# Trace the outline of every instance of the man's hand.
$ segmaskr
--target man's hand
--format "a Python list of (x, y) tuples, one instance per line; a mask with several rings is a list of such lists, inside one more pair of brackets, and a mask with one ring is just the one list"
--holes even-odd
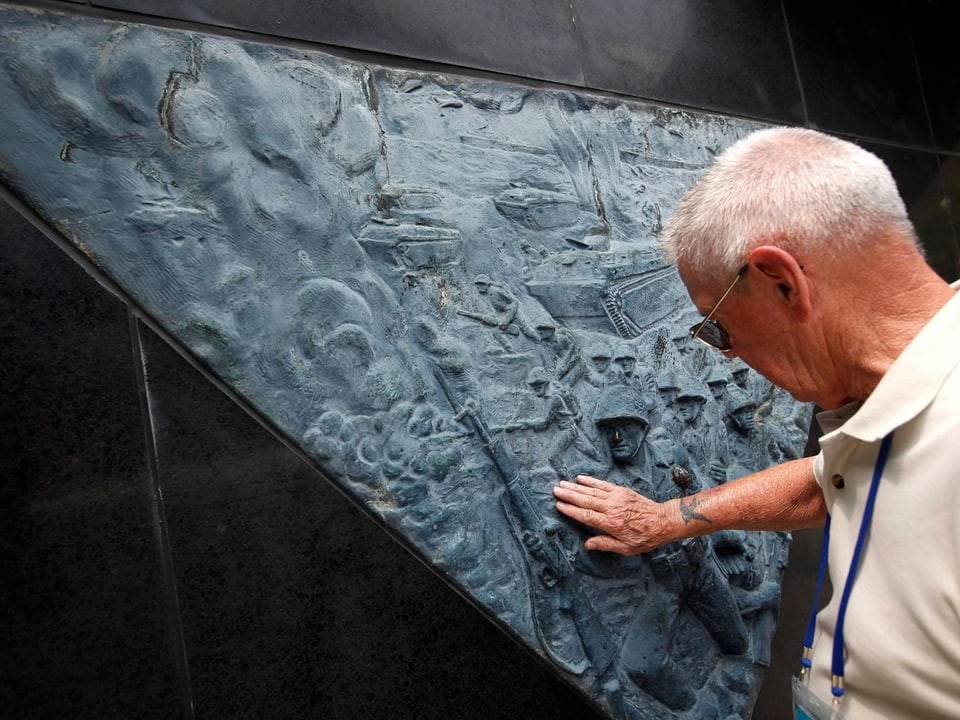
[(673, 539), (667, 536), (662, 505), (631, 490), (590, 476), (582, 475), (577, 477), (575, 483), (563, 481), (553, 490), (558, 511), (574, 520), (599, 530), (603, 534), (588, 538), (583, 546), (588, 550), (600, 550), (632, 555), (649, 551), (660, 545)]
[(822, 526), (827, 514), (822, 492), (813, 474), (814, 458), (809, 457), (787, 462), (693, 494), (657, 503), (629, 489), (585, 475), (578, 476), (575, 483), (563, 481), (553, 490), (558, 511), (574, 520), (598, 530), (601, 534), (587, 540), (583, 546), (589, 550), (604, 550), (628, 555), (647, 552), (665, 543), (729, 529), (780, 531)]

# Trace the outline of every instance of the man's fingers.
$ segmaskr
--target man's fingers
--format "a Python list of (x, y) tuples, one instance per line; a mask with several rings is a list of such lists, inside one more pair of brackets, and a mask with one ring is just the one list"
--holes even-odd
[(562, 514), (567, 516), (573, 519), (582, 521), (581, 519), (589, 511), (579, 505), (566, 502), (562, 500), (558, 500), (555, 504), (556, 509)]
[(595, 490), (573, 486), (569, 484), (561, 484), (561, 486), (555, 487), (553, 491), (554, 497), (568, 505), (571, 505), (586, 509), (598, 511), (603, 511), (607, 509), (606, 495), (600, 494)]
[(558, 486), (554, 487), (553, 492), (554, 496), (565, 501), (580, 504), (588, 501), (595, 495), (595, 491), (588, 489), (566, 481), (562, 481)]
[(584, 544), (585, 549), (592, 551), (599, 551), (614, 552), (622, 554), (628, 554), (629, 548), (622, 542), (608, 535), (599, 535), (587, 539)]
[(573, 504), (561, 501), (556, 502), (556, 509), (561, 513), (583, 524), (593, 527), (597, 527), (602, 522), (603, 518), (602, 514), (578, 504)]
[(578, 475), (576, 478), (576, 483), (580, 485), (602, 491), (607, 491), (616, 486), (606, 481), (587, 475)]
[(554, 495), (575, 502), (579, 502), (578, 498), (588, 498), (592, 497), (601, 498), (607, 497), (616, 486), (593, 477), (582, 475), (577, 477), (577, 481), (573, 482), (562, 480), (554, 489)]

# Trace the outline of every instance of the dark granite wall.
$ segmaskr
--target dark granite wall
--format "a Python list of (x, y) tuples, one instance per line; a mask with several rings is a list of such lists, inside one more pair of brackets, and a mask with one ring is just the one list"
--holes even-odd
[[(0, 205), (0, 412), (4, 416), (0, 436), (0, 604), (7, 632), (0, 669), (0, 703), (10, 717), (589, 718), (595, 713), (535, 659), (512, 642), (164, 342), (143, 319), (19, 213), (10, 199)], [(815, 127), (859, 140), (890, 163), (935, 267), (950, 280), (959, 275), (955, 200), (960, 200), (960, 90), (947, 40), (959, 16), (945, 3), (913, 2), (865, 11), (821, 2), (594, 0), (477, 3), (355, 0), (250, 2), (121, 0), (107, 3), (44, 3), (49, 6), (125, 19), (185, 23), (326, 44), (327, 51), (386, 53), (391, 63), (489, 73), (622, 94), (764, 120)], [(753, 717), (761, 720), (787, 718), (787, 682), (812, 589), (817, 534), (798, 533), (792, 547), (774, 661)]]

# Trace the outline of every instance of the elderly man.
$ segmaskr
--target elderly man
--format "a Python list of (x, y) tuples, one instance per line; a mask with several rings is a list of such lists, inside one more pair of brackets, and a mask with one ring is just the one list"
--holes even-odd
[(660, 503), (587, 475), (555, 487), (558, 511), (601, 532), (585, 542), (588, 549), (641, 554), (664, 543), (726, 529), (786, 530), (829, 523), (828, 561), (835, 596), (819, 616), (805, 679), (796, 686), (795, 699), (811, 718), (833, 705), (847, 719), (960, 718), (960, 433), (960, 296), (926, 264), (891, 175), (878, 158), (850, 143), (808, 130), (780, 128), (757, 132), (729, 148), (682, 199), (663, 237), (663, 250), (675, 263), (693, 301), (705, 317), (690, 333), (731, 358), (739, 358), (797, 398), (828, 409), (817, 418), (824, 431), (820, 456), (791, 461), (691, 496)]

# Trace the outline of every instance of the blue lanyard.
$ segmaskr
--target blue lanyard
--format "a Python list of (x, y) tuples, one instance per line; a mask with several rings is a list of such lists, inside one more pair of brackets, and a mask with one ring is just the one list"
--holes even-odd
[[(865, 505), (860, 528), (840, 602), (835, 630), (831, 668), (832, 676), (832, 693), (836, 703), (843, 695), (844, 654), (843, 631), (847, 606), (872, 519), (873, 511), (878, 487), (886, 463), (893, 437), (892, 431), (882, 441)], [(801, 660), (802, 669), (801, 677), (812, 667), (812, 648), (820, 595), (826, 573), (829, 543), (830, 517), (828, 513), (825, 524), (821, 556), (816, 585), (814, 601), (804, 638)]]

